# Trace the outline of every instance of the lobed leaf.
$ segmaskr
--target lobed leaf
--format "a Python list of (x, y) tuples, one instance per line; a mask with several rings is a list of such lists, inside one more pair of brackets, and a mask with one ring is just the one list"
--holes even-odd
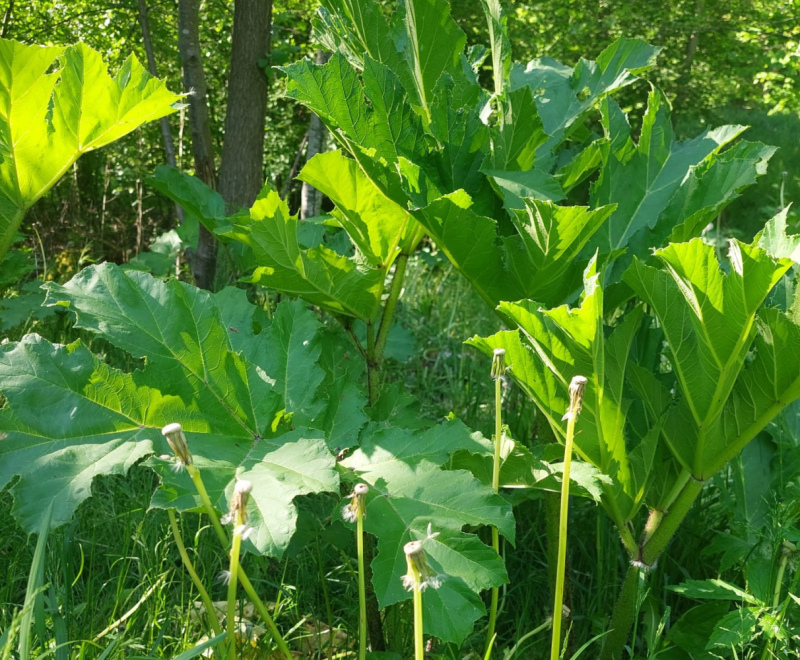
[(61, 48), (26, 45), (3, 38), (0, 42), (0, 149), (4, 154), (0, 167), (0, 259), (5, 254), (26, 210), (54, 185), (81, 154), (101, 147), (129, 133), (142, 124), (172, 113), (181, 96), (168, 92), (164, 82), (150, 76), (133, 55), (128, 58), (114, 78), (109, 75), (99, 53), (84, 44)]
[(495, 524), (501, 533), (513, 542), (515, 531), (510, 506), (488, 486), (482, 484), (466, 471), (440, 469), (455, 451), (482, 451), (485, 447), (459, 422), (453, 421), (417, 432), (375, 424), (368, 425), (362, 435), (360, 447), (340, 464), (370, 486), (364, 528), (378, 537), (378, 554), (373, 562), (373, 582), (380, 606), (385, 606), (411, 597), (401, 585), (407, 567), (402, 545), (411, 540), (425, 539), (429, 526), (441, 535), (423, 542), (433, 568), (442, 574), (442, 585), (438, 590), (428, 589), (424, 597), (426, 631), (446, 641), (460, 643), (472, 629), (474, 622), (485, 613), (485, 608), (475, 592), (502, 584), (507, 578), (501, 558), (476, 536), (461, 530), (466, 525)]

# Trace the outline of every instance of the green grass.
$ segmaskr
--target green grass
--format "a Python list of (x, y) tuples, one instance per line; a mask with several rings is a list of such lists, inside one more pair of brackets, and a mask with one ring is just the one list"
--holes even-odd
[[(33, 657), (120, 659), (134, 657), (173, 658), (195, 645), (207, 634), (194, 612), (195, 590), (181, 563), (163, 510), (147, 510), (156, 479), (148, 469), (137, 465), (126, 478), (104, 477), (94, 480), (93, 497), (82, 505), (72, 523), (52, 532), (47, 545), (44, 580), (46, 584), (33, 624)], [(490, 334), (500, 329), (499, 321), (441, 255), (423, 252), (413, 258), (398, 312), (398, 321), (415, 339), (408, 361), (387, 361), (386, 385), (397, 383), (417, 396), (422, 416), (437, 420), (452, 412), (488, 436), (493, 430), (493, 395), (488, 360), (462, 343), (473, 334)], [(343, 631), (335, 646), (357, 645), (358, 624), (355, 538), (351, 530), (329, 519), (339, 500), (331, 494), (299, 499), (298, 531), (281, 561), (246, 555), (243, 561), (263, 600), (276, 604), (275, 622), (302, 658), (330, 658), (330, 647), (311, 648), (330, 625)], [(637, 658), (647, 658), (664, 612), (669, 608), (668, 627), (695, 603), (663, 588), (690, 578), (718, 577), (746, 586), (741, 562), (719, 571), (720, 556), (704, 552), (722, 531), (751, 537), (766, 554), (797, 530), (800, 506), (783, 499), (799, 492), (800, 454), (796, 441), (784, 440), (782, 449), (766, 467), (768, 507), (753, 530), (741, 519), (744, 494), (732, 468), (715, 478), (650, 577), (638, 629)], [(494, 658), (501, 658), (517, 644), (513, 658), (534, 660), (548, 656), (549, 630), (525, 637), (548, 620), (552, 606), (545, 540), (545, 501), (539, 493), (516, 505), (517, 545), (501, 544), (511, 582), (501, 589)], [(605, 628), (627, 565), (616, 531), (598, 505), (572, 497), (568, 549), (569, 590), (566, 597), (572, 613), (568, 656)], [(28, 538), (11, 517), (12, 499), (6, 490), (0, 493), (0, 620), (0, 632), (8, 629), (24, 600), (36, 537)], [(181, 516), (182, 534), (197, 569), (213, 600), (224, 601), (227, 588), (216, 577), (227, 568), (227, 559), (205, 517), (190, 514)], [(75, 331), (63, 316), (38, 325), (35, 330), (64, 343), (80, 336), (112, 364), (129, 371), (138, 365), (128, 356), (89, 335)], [(517, 440), (536, 443), (538, 426), (533, 407), (514, 386), (505, 388), (504, 417)], [(391, 648), (411, 649), (411, 607), (407, 602), (387, 610), (385, 626)], [(461, 649), (439, 644), (436, 657), (452, 659), (482, 658), (485, 618)], [(263, 637), (248, 657), (269, 658), (269, 642)], [(69, 641), (60, 654), (53, 649), (55, 637)], [(595, 657), (597, 645), (584, 652), (583, 658)], [(762, 496), (747, 490), (752, 501)]]

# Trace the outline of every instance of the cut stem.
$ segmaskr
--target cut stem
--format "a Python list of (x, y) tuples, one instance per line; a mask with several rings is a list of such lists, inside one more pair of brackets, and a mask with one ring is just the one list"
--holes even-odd
[[(293, 656), (263, 602), (256, 592), (245, 571), (240, 567), (238, 578), (248, 597), (256, 609), (285, 660), (293, 660)], [(224, 548), (228, 547), (228, 538), (221, 524), (205, 488), (201, 475), (194, 465), (187, 465), (186, 467), (199, 494), (205, 510), (212, 522), (212, 526)]]
[(236, 607), (237, 603), (236, 592), (239, 568), (239, 557), (241, 545), (242, 530), (245, 524), (243, 510), (238, 510), (236, 516), (234, 526), (230, 556), (230, 570), (227, 599), (227, 635), (229, 644), (228, 653), (229, 660), (236, 660)]
[(357, 515), (357, 545), (358, 567), (359, 610), (359, 660), (365, 660), (366, 656), (367, 628), (366, 599), (365, 569), (364, 564), (364, 541), (363, 518), (363, 511), (360, 506)]
[(180, 555), (184, 565), (199, 593), (202, 602), (205, 608), (209, 624), (215, 635), (218, 636), (222, 633), (213, 603), (209, 595), (196, 572), (186, 550), (174, 510), (170, 509), (167, 510), (173, 536)]
[[(492, 373), (495, 383), (495, 424), (492, 487), (495, 493), (499, 493), (502, 434), (502, 376), (505, 370), (505, 350), (499, 348), (494, 351), (492, 367)], [(484, 654), (490, 653), (495, 635), (499, 593), (499, 587), (492, 587), (491, 592), (491, 598), (486, 640)], [(496, 553), (500, 554), (498, 527), (492, 526), (492, 546)]]
[(551, 646), (551, 660), (558, 660), (560, 654), (562, 617), (565, 573), (566, 567), (566, 546), (568, 526), (568, 512), (570, 481), (570, 475), (574, 433), (575, 415), (568, 416), (561, 493), (559, 519), (559, 536), (557, 566), (553, 619), (553, 626)]
[(418, 588), (414, 588), (413, 593), (414, 623), (414, 638), (415, 660), (424, 660), (423, 618), (422, 599), (422, 591)]
[(570, 475), (574, 438), (575, 423), (581, 410), (583, 395), (587, 380), (584, 376), (574, 376), (569, 386), (570, 403), (564, 417), (567, 421), (564, 461), (561, 492), (559, 520), (559, 541), (553, 617), (553, 628), (551, 644), (551, 660), (557, 660), (560, 656), (564, 587), (566, 567), (566, 548), (568, 525), (568, 512), (570, 481)]

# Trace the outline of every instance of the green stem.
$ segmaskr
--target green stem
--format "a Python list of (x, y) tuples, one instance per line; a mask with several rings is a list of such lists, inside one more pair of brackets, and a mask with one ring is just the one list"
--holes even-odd
[[(374, 323), (370, 320), (366, 325), (366, 357), (368, 388), (368, 404), (373, 407), (379, 399), (381, 374), (384, 351), (404, 279), (408, 258), (407, 254), (400, 254), (397, 258), (391, 285), (376, 338)], [(366, 597), (367, 617), (370, 643), (373, 651), (385, 651), (385, 642), (380, 609), (372, 585), (372, 577), (371, 562), (374, 555), (374, 543), (371, 536), (364, 539), (363, 549), (365, 557), (363, 574), (367, 583)]]
[(787, 563), (789, 558), (788, 554), (782, 554), (773, 595), (773, 608), (777, 609), (780, 604), (780, 598), (782, 587), (782, 583)]
[[(495, 437), (493, 463), (492, 486), (495, 493), (499, 493), (501, 449), (502, 441), (502, 379), (499, 374), (495, 379)], [(499, 587), (493, 587), (491, 591), (491, 599), (486, 641), (484, 653), (488, 653), (492, 645), (495, 634), (499, 592)], [(498, 527), (492, 526), (492, 546), (496, 553), (500, 554)]]
[(358, 566), (359, 609), (359, 660), (365, 660), (366, 656), (367, 626), (365, 573), (364, 562), (364, 544), (363, 513), (360, 507), (357, 514), (357, 544)]
[(377, 359), (377, 368), (380, 369), (390, 329), (399, 297), (401, 292), (409, 256), (405, 254), (400, 254), (397, 258), (388, 297), (385, 304), (382, 319), (377, 334), (374, 350), (374, 355)]
[(217, 637), (222, 633), (213, 603), (209, 595), (196, 572), (186, 550), (174, 510), (169, 508), (167, 511), (173, 536), (180, 555), (184, 565), (198, 591), (206, 611), (210, 626)]
[[(638, 562), (645, 566), (652, 566), (667, 546), (702, 490), (704, 483), (694, 478), (689, 478), (686, 482), (669, 509), (645, 540), (639, 552)], [(619, 658), (630, 631), (635, 614), (639, 567), (632, 566), (628, 573), (612, 616), (611, 631), (607, 636), (603, 648), (601, 660), (610, 660)], [(635, 570), (636, 579), (632, 578)]]
[(601, 653), (600, 660), (618, 660), (629, 634), (635, 616), (639, 587), (639, 568), (631, 565), (628, 570), (610, 623), (609, 632), (606, 636)]
[(372, 321), (366, 322), (366, 358), (368, 389), (368, 402), (371, 407), (376, 404), (380, 394), (380, 362), (376, 359), (374, 325)]
[(424, 660), (423, 618), (422, 601), (422, 591), (415, 585), (413, 592), (414, 624), (414, 638), (415, 660)]
[(568, 521), (568, 511), (571, 465), (573, 446), (575, 421), (577, 416), (575, 412), (571, 412), (568, 417), (565, 447), (560, 506), (560, 519), (557, 571), (553, 618), (553, 628), (551, 646), (551, 660), (558, 660), (560, 655), (561, 635), (561, 629), (566, 561), (566, 548)]
[[(242, 568), (238, 576), (239, 581), (262, 619), (280, 651), (286, 660), (293, 660), (293, 656), (263, 602), (256, 592), (245, 572)], [(228, 547), (228, 538), (218, 518), (215, 510), (211, 502), (199, 472), (194, 465), (187, 465), (187, 469), (197, 490), (207, 514), (211, 520), (212, 526), (224, 548)]]
[(237, 586), (242, 529), (244, 525), (244, 519), (243, 508), (237, 511), (232, 540), (230, 556), (230, 572), (228, 585), (227, 604), (227, 620), (228, 654), (229, 660), (236, 660), (236, 606), (237, 602), (236, 593)]
[(691, 477), (685, 485), (667, 513), (663, 517), (660, 523), (641, 549), (641, 562), (647, 566), (652, 566), (661, 554), (672, 538), (698, 496), (702, 490), (704, 483)]
[(6, 253), (10, 248), (13, 243), (14, 237), (20, 225), (25, 214), (24, 210), (18, 209), (17, 210), (12, 217), (5, 231), (0, 234), (0, 262)]

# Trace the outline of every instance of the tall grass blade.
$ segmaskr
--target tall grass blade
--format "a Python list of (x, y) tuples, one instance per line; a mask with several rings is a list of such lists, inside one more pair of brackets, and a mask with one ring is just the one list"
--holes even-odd
[(54, 501), (52, 499), (43, 516), (40, 528), (27, 585), (26, 594), (20, 626), (19, 651), (20, 660), (26, 660), (30, 659), (31, 625), (35, 600), (43, 589), (44, 558), (47, 541), (49, 534)]

